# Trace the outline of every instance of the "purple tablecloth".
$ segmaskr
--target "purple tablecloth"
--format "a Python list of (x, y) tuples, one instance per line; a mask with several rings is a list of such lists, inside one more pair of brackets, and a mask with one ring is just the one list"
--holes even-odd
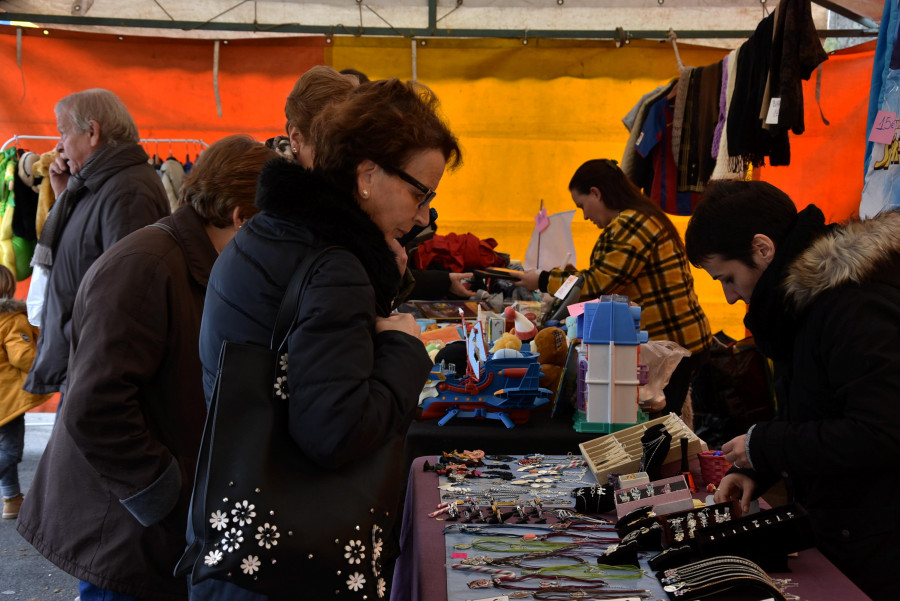
[[(391, 595), (391, 601), (462, 601), (457, 599), (448, 600), (444, 538), (442, 532), (446, 522), (429, 518), (428, 514), (434, 511), (439, 499), (438, 488), (438, 476), (433, 472), (426, 472), (422, 470), (424, 461), (435, 462), (435, 457), (419, 457), (414, 460), (411, 467), (403, 518), (401, 538), (401, 555), (396, 564)], [(803, 601), (837, 600), (846, 601), (869, 601), (868, 597), (851, 582), (816, 549), (800, 551), (798, 557), (788, 559), (791, 572), (782, 574), (771, 573), (772, 578), (786, 578), (797, 584), (786, 592)], [(739, 601), (760, 599), (759, 593), (741, 590), (705, 598), (711, 600), (730, 600)], [(659, 589), (658, 597), (664, 600), (665, 594)]]

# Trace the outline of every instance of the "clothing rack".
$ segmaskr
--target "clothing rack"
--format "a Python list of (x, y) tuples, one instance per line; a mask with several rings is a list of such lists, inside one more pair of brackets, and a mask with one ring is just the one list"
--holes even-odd
[[(173, 143), (196, 144), (203, 148), (208, 148), (209, 144), (205, 143), (202, 139), (188, 139), (166, 138), (142, 138), (139, 143), (167, 143), (171, 145)], [(34, 140), (59, 140), (58, 136), (21, 135), (16, 135), (9, 139), (0, 146), (0, 152), (6, 149), (10, 144), (14, 144), (18, 145), (19, 140), (25, 139)]]

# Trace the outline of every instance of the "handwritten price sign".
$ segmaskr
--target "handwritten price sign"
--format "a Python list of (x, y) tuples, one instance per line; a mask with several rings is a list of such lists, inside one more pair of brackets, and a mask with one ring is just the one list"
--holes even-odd
[(869, 141), (886, 144), (892, 143), (897, 123), (897, 117), (895, 113), (889, 111), (879, 110), (875, 118), (872, 129), (868, 138)]

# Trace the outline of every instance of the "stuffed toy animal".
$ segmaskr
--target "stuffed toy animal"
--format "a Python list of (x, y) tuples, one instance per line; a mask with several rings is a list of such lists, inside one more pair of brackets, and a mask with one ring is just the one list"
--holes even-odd
[(540, 386), (551, 390), (555, 398), (559, 381), (564, 368), (568, 352), (568, 341), (565, 332), (559, 328), (553, 327), (547, 327), (538, 332), (531, 344), (533, 351), (537, 353), (543, 375), (540, 380)]
[(516, 351), (520, 350), (522, 346), (522, 341), (516, 336), (510, 332), (506, 332), (499, 337), (494, 343), (490, 350), (492, 354), (502, 349), (512, 349)]
[(50, 184), (49, 167), (58, 157), (58, 153), (55, 149), (42, 154), (39, 161), (35, 161), (33, 165), (33, 172), (34, 176), (39, 176), (43, 178), (40, 185), (37, 210), (35, 220), (35, 228), (37, 236), (39, 237), (48, 213), (55, 201), (55, 194)]

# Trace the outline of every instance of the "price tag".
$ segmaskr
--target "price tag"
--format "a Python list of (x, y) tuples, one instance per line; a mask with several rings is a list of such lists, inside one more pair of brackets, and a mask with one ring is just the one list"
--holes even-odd
[(564, 300), (566, 296), (571, 289), (574, 285), (578, 278), (574, 275), (570, 275), (567, 279), (554, 294), (555, 297), (561, 300)]
[(896, 114), (890, 111), (879, 110), (874, 120), (872, 129), (867, 140), (874, 142), (885, 144), (891, 144), (894, 138), (897, 119)]
[(767, 124), (778, 124), (779, 115), (780, 109), (780, 98), (771, 98), (769, 107), (767, 115), (765, 122)]

